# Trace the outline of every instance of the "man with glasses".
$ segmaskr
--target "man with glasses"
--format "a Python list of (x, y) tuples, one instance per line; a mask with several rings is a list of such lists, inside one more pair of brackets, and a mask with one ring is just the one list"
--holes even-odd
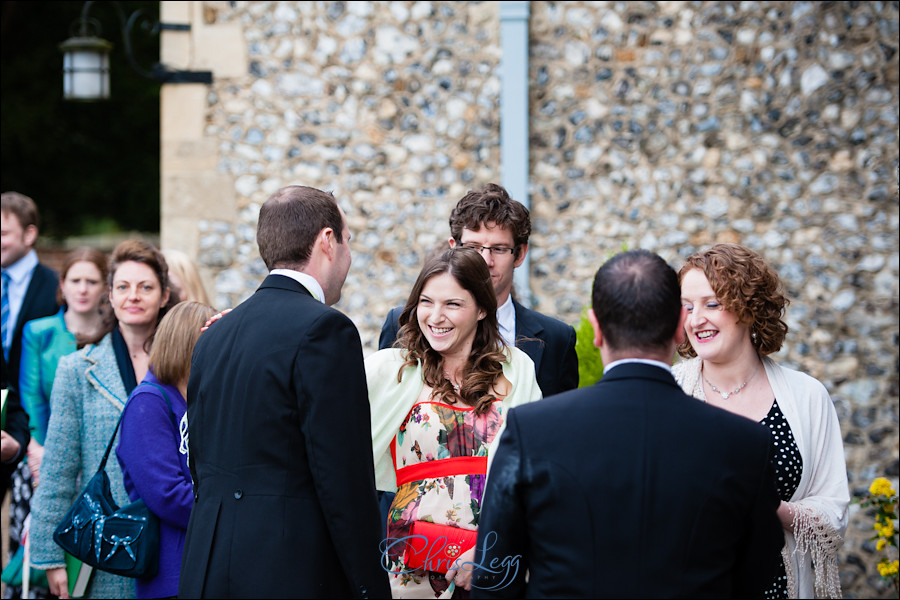
[[(535, 365), (536, 377), (544, 397), (576, 388), (578, 384), (578, 364), (575, 349), (575, 332), (572, 327), (560, 321), (524, 307), (514, 299), (512, 293), (514, 269), (523, 263), (527, 254), (531, 225), (528, 210), (520, 203), (512, 199), (504, 188), (494, 183), (489, 183), (480, 189), (469, 191), (458, 203), (449, 218), (451, 236), (448, 243), (452, 247), (459, 245), (474, 249), (480, 253), (488, 265), (498, 304), (497, 314), (501, 335), (509, 346), (515, 345), (529, 355)], [(398, 319), (403, 307), (391, 309), (384, 323), (379, 341), (379, 349), (390, 347), (396, 340), (399, 327)]]

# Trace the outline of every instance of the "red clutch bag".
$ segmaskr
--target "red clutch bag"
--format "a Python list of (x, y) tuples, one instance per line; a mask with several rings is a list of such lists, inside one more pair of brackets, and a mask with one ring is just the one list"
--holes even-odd
[(410, 530), (410, 535), (406, 539), (406, 546), (403, 560), (405, 565), (409, 568), (445, 573), (454, 566), (455, 561), (466, 551), (475, 545), (477, 537), (477, 531), (422, 521), (414, 521)]

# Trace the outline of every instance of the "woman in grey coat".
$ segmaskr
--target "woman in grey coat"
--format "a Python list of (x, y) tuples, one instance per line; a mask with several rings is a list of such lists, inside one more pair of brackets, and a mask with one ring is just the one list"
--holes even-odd
[[(109, 273), (110, 297), (114, 319), (110, 321), (101, 338), (60, 360), (51, 394), (51, 413), (40, 476), (41, 484), (37, 489), (32, 504), (31, 543), (31, 562), (34, 567), (46, 570), (51, 593), (67, 599), (69, 589), (64, 552), (53, 540), (53, 532), (98, 466), (130, 392), (147, 373), (149, 343), (170, 300), (167, 266), (162, 254), (151, 244), (136, 239), (119, 243), (111, 256)], [(135, 580), (95, 570), (85, 597), (106, 598), (134, 598)], [(106, 467), (115, 501), (120, 505), (129, 503), (117, 461), (109, 461)]]

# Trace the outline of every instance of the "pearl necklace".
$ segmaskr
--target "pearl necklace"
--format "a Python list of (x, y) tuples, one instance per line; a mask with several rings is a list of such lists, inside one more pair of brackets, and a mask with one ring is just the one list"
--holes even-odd
[(753, 373), (739, 386), (731, 392), (722, 392), (711, 382), (703, 375), (701, 367), (701, 375), (704, 381), (709, 385), (712, 390), (720, 395), (723, 400), (727, 400), (730, 396), (738, 394), (753, 378), (759, 370), (759, 366), (757, 366)]

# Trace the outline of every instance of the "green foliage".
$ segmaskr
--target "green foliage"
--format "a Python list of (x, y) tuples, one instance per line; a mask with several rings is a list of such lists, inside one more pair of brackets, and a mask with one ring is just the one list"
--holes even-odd
[(100, 217), (95, 219), (87, 218), (83, 218), (83, 222), (81, 228), (82, 235), (89, 236), (120, 232), (121, 228), (119, 224), (115, 219), (108, 217)]
[(594, 333), (593, 328), (587, 316), (586, 306), (582, 311), (579, 323), (574, 327), (576, 332), (576, 342), (575, 346), (578, 359), (579, 380), (578, 387), (590, 386), (599, 381), (603, 374), (603, 365), (599, 349), (593, 345)]
[[(588, 307), (583, 307), (578, 325), (574, 326), (576, 333), (576, 350), (579, 366), (579, 379), (578, 388), (592, 385), (601, 379), (603, 375), (603, 364), (599, 349), (593, 344), (594, 334), (593, 328), (587, 316)], [(623, 241), (621, 245), (621, 253), (628, 250), (627, 243)], [(609, 252), (603, 262), (610, 259), (615, 253)]]

